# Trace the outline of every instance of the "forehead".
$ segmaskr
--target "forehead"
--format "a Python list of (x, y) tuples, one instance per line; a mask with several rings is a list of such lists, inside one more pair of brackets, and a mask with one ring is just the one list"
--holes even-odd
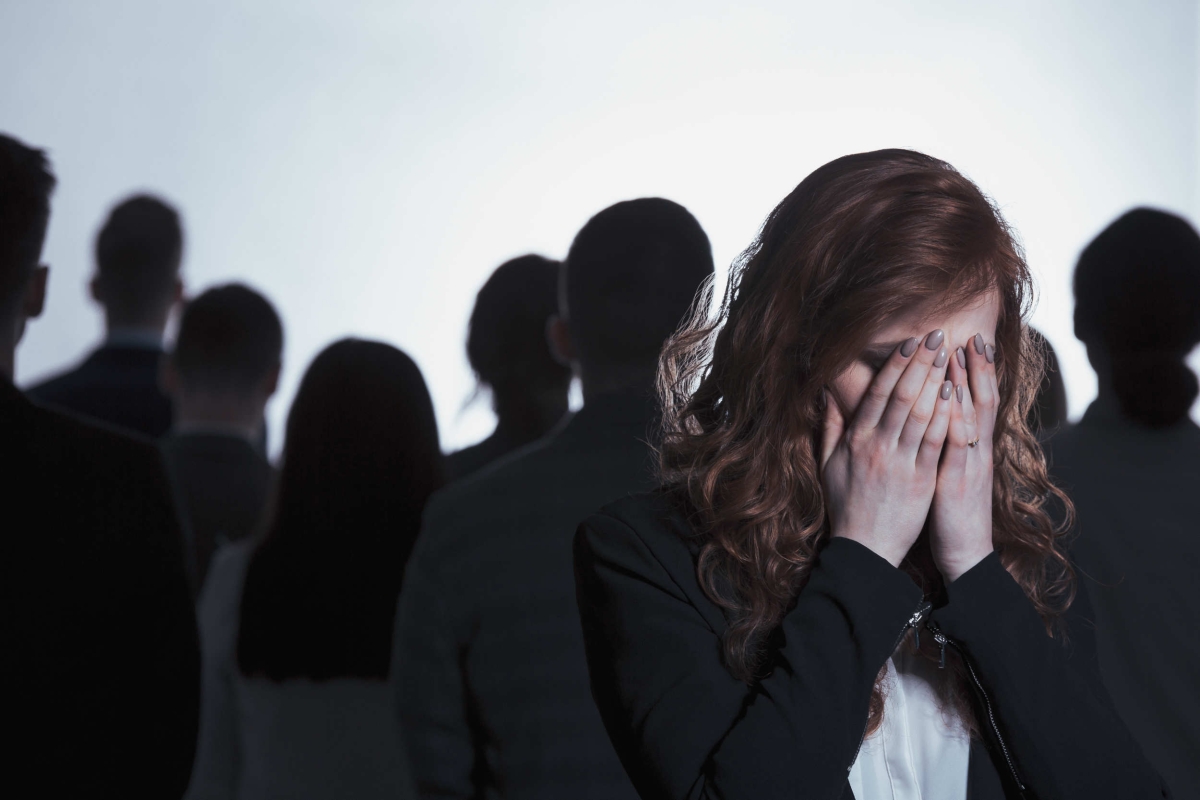
[(940, 305), (932, 301), (919, 304), (894, 316), (877, 329), (871, 337), (871, 342), (899, 342), (911, 337), (920, 337), (936, 329), (942, 329), (946, 335), (946, 341), (958, 346), (977, 333), (981, 333), (989, 340), (994, 337), (1000, 311), (1000, 299), (997, 293), (991, 292), (976, 299), (954, 306)]

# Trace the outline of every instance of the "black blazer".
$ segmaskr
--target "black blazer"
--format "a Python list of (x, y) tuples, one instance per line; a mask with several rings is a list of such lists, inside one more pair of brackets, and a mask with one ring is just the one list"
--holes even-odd
[(111, 346), (105, 345), (94, 351), (77, 367), (30, 388), (27, 394), (39, 404), (75, 413), (154, 438), (165, 434), (173, 422), (171, 400), (159, 389), (159, 367), (162, 351), (146, 347)]
[(273, 468), (259, 449), (244, 439), (235, 435), (200, 433), (166, 435), (160, 442), (173, 488), (188, 547), (189, 566), (196, 593), (203, 586), (212, 557), (220, 545), (238, 541), (256, 533), (262, 519), (274, 476)]
[(0, 375), (0, 526), (3, 556), (0, 562), (0, 671), (4, 695), (0, 725), (8, 731), (0, 755), (4, 785), (42, 797), (115, 798), (179, 798), (187, 788), (197, 733), (199, 694), (199, 650), (193, 606), (185, 575), (180, 535), (159, 453), (152, 445), (35, 406)]
[(914, 618), (964, 654), (980, 684), (978, 714), (987, 741), (971, 743), (968, 798), (1072, 798), (1128, 800), (1170, 796), (1111, 707), (1097, 672), (1093, 631), (1086, 621), (1087, 599), (1081, 591), (1068, 616), (1068, 646), (1050, 636), (1024, 593), (993, 554), (947, 587), (948, 603), (930, 613), (921, 591), (906, 574), (861, 545), (843, 538), (830, 541), (780, 628), (770, 675), (749, 686), (733, 678), (720, 661), (720, 638), (727, 624), (722, 611), (706, 598), (696, 579), (697, 542), (691, 526), (663, 493), (615, 502), (582, 524), (575, 539), (577, 589), (594, 697), (616, 749), (643, 798), (851, 798), (847, 777), (861, 741), (874, 679)]

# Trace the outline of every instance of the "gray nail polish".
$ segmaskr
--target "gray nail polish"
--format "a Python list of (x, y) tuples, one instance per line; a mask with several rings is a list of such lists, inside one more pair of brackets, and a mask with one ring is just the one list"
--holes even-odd
[(995, 355), (995, 347), (989, 344), (985, 348), (985, 355), (988, 363), (994, 363)]
[(944, 367), (948, 359), (948, 351), (943, 347), (936, 356), (933, 362), (933, 367), (939, 368)]
[(949, 381), (945, 381), (943, 385), (941, 392), (941, 400), (949, 400), (951, 394), (952, 388), (952, 383)]
[(956, 395), (958, 402), (962, 402), (964, 397), (963, 388), (960, 384), (956, 388)]
[(925, 346), (930, 350), (936, 350), (942, 343), (944, 339), (944, 333), (940, 328), (927, 335), (925, 342)]
[(974, 338), (974, 344), (977, 354), (984, 355), (984, 342), (983, 338), (981, 334), (977, 333)]
[(965, 354), (962, 348), (960, 346), (956, 351), (956, 358), (960, 367), (966, 370), (967, 364)]
[(910, 357), (915, 351), (919, 343), (917, 338), (913, 337), (903, 342), (900, 348), (900, 352), (903, 357)]

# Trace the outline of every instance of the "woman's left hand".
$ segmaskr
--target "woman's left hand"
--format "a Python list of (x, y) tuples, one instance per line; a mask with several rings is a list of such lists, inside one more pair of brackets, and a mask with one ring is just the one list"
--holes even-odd
[(932, 550), (935, 562), (947, 582), (952, 582), (992, 552), (993, 438), (998, 400), (998, 388), (994, 364), (995, 348), (977, 334), (966, 348), (959, 348), (951, 358), (948, 378), (955, 384), (950, 423), (938, 472), (937, 484), (930, 512), (930, 529)]

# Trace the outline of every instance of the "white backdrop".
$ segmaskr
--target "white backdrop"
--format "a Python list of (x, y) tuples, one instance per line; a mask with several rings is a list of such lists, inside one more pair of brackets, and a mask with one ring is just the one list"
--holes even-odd
[(187, 218), (185, 277), (192, 290), (236, 278), (267, 292), (284, 316), (287, 339), (285, 379), (270, 413), (275, 450), (292, 393), (306, 362), (331, 339), (350, 334), (386, 339), (413, 354), (430, 383), (446, 448), (468, 444), (490, 430), (486, 404), (461, 412), (473, 385), (463, 353), (465, 323), (476, 289), (501, 260), (530, 250), (561, 258), (575, 232), (592, 213), (619, 199), (660, 194), (688, 205), (710, 233), (719, 265), (726, 265), (750, 241), (765, 213), (814, 167), (841, 154), (894, 145), (920, 149), (953, 162), (996, 198), (1023, 238), (1043, 292), (1034, 320), (1060, 352), (1073, 416), (1095, 395), (1095, 379), (1071, 330), (1070, 270), (1082, 245), (1119, 213), (1141, 203), (1200, 217), (1200, 5), (1194, 0), (1034, 2), (739, 2), (612, 0), (604, 3), (339, 0), (204, 0), (3, 0), (0, 11), (0, 129), (50, 149), (60, 180), (45, 258), (52, 266), (50, 304), (19, 350), (19, 383), (76, 360), (100, 334), (100, 315), (86, 299), (92, 237), (109, 204), (130, 190), (152, 189), (177, 202)]

